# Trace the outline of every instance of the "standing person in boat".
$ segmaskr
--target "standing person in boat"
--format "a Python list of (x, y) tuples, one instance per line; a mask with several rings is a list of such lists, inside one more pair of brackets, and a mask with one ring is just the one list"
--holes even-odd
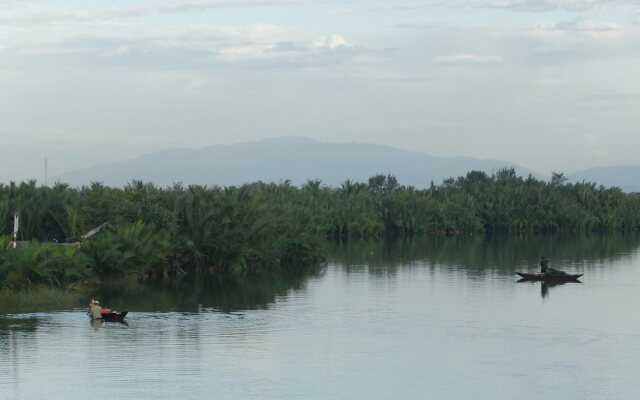
[(560, 275), (567, 275), (567, 273), (566, 272), (549, 267), (549, 262), (543, 255), (539, 263), (540, 265), (541, 274), (551, 276), (551, 275), (555, 276)]
[(539, 263), (540, 267), (540, 271), (543, 275), (547, 273), (549, 262), (543, 255)]

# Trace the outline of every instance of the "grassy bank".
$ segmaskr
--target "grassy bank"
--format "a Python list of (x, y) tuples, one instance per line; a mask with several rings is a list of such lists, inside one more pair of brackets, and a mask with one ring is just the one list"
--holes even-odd
[(87, 296), (80, 291), (46, 286), (36, 286), (28, 289), (20, 289), (22, 290), (4, 288), (0, 289), (0, 314), (5, 313), (35, 312), (52, 310), (69, 309), (82, 306), (87, 300)]

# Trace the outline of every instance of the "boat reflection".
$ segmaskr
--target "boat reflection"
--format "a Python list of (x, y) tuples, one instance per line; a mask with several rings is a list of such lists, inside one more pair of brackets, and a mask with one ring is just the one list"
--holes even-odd
[[(548, 297), (550, 289), (554, 287), (561, 286), (567, 284), (572, 284), (576, 283), (581, 284), (582, 282), (577, 279), (576, 280), (558, 281), (539, 281), (541, 286), (540, 294), (543, 299)], [(524, 278), (517, 281), (519, 283), (527, 282), (533, 284), (538, 283)]]
[(100, 319), (91, 319), (90, 321), (90, 325), (93, 329), (97, 331), (98, 330), (109, 324), (121, 325), (125, 326), (129, 326), (128, 322), (126, 321), (117, 321), (112, 322), (108, 321), (104, 321)]

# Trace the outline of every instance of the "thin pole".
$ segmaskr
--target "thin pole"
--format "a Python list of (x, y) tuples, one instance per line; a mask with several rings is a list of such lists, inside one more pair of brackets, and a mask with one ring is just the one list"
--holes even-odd
[(45, 175), (44, 184), (45, 188), (47, 186), (48, 176), (48, 159), (49, 158), (45, 157)]
[(15, 248), (17, 247), (17, 239), (19, 227), (19, 215), (17, 211), (14, 211), (13, 215), (14, 217), (14, 227), (12, 235), (11, 244), (12, 247)]

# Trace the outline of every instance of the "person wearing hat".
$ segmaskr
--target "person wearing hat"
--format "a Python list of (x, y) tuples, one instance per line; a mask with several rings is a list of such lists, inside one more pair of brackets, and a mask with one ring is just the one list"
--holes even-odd
[(90, 304), (90, 309), (89, 313), (91, 317), (93, 320), (102, 319), (102, 315), (101, 311), (102, 309), (98, 300), (93, 299)]
[(93, 307), (95, 300), (96, 299), (91, 299), (89, 304), (89, 308), (86, 314), (87, 315), (91, 315), (91, 308)]

